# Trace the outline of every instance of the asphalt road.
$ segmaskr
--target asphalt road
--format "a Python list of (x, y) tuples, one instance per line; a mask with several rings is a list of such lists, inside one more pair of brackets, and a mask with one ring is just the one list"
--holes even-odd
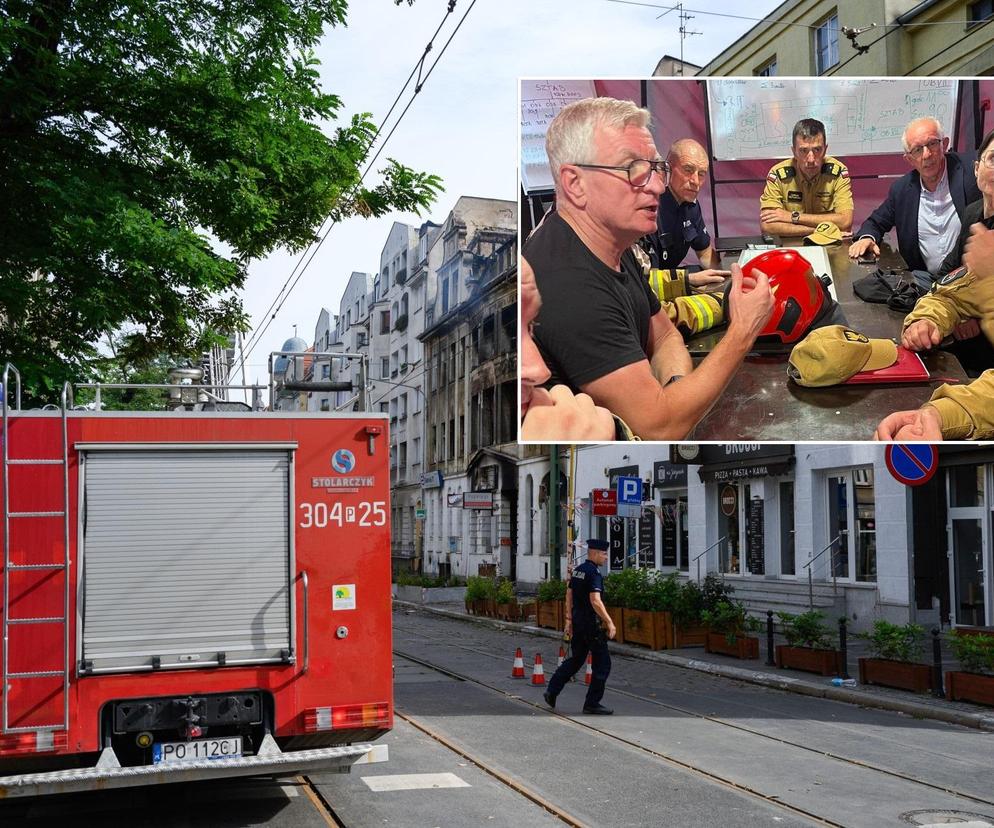
[(617, 711), (611, 718), (582, 715), (583, 681), (566, 687), (554, 714), (541, 702), (541, 688), (510, 678), (513, 649), (522, 646), (530, 669), (535, 652), (541, 652), (549, 674), (554, 669), (558, 644), (550, 640), (402, 610), (394, 612), (396, 726), (386, 738), (391, 760), (343, 774), (313, 775), (307, 779), (243, 780), (107, 792), (26, 802), (0, 803), (0, 825), (17, 825), (294, 826), (498, 826), (564, 825), (553, 811), (577, 824), (593, 826), (889, 826), (961, 824), (977, 828), (994, 824), (994, 734), (765, 688), (666, 665), (616, 656), (605, 702)]

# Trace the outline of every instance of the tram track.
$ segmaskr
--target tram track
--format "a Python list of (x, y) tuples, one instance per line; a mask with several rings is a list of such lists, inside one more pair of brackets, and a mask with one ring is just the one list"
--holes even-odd
[[(930, 781), (890, 768), (884, 767), (765, 732), (761, 730), (681, 706), (612, 686), (611, 693), (621, 695), (634, 700), (766, 740), (785, 746), (797, 749), (865, 771), (870, 771), (964, 800), (974, 806), (981, 805), (994, 808), (994, 798), (986, 798), (949, 786)], [(394, 653), (429, 668), (478, 685), (532, 707), (562, 718), (569, 718), (555, 711), (550, 711), (543, 703), (531, 702), (501, 688), (470, 676), (460, 674), (441, 665), (437, 665), (401, 651), (394, 647)], [(463, 644), (444, 642), (445, 646), (482, 655), (499, 662), (500, 657), (492, 652)], [(664, 756), (635, 743), (626, 743), (701, 773), (709, 773), (672, 757)], [(405, 629), (404, 634), (413, 636), (438, 646), (439, 642), (431, 636)], [(614, 739), (619, 738), (596, 727), (574, 719), (568, 719), (576, 724)], [(755, 792), (767, 801), (776, 802), (778, 806), (783, 805), (779, 800), (766, 797), (760, 792)]]
[[(543, 704), (534, 703), (482, 681), (401, 651), (394, 649), (395, 655), (449, 677), (474, 684), (516, 702), (542, 711), (561, 721), (566, 726), (572, 725), (591, 732), (635, 750), (736, 792), (758, 800), (775, 808), (812, 821), (817, 824), (837, 828), (846, 828), (844, 824), (782, 801), (778, 798), (693, 765), (602, 729), (551, 710)], [(454, 745), (408, 715), (397, 712), (397, 715), (434, 739), (458, 753), (489, 774), (503, 781), (504, 774), (488, 765), (486, 761)], [(580, 825), (584, 824), (557, 809), (553, 812), (569, 825)], [(510, 786), (523, 795), (527, 787), (516, 781)], [(531, 800), (545, 807), (543, 798)]]

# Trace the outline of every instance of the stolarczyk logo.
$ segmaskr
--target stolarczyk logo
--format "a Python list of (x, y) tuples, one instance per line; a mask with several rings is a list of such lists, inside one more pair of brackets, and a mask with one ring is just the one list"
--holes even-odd
[(331, 464), (334, 471), (340, 474), (347, 474), (353, 470), (355, 466), (355, 457), (353, 453), (346, 449), (339, 449), (332, 455)]

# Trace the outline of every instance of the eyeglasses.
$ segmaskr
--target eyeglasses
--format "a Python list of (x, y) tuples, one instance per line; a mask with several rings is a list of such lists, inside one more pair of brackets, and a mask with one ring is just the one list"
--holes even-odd
[(934, 154), (939, 148), (942, 142), (940, 139), (931, 139), (923, 145), (913, 147), (907, 151), (906, 155), (916, 158), (920, 158), (926, 148), (928, 149), (930, 154)]
[(980, 158), (978, 162), (988, 169), (994, 169), (994, 153), (989, 153)]
[(649, 182), (653, 173), (659, 174), (665, 181), (671, 169), (669, 163), (663, 159), (652, 160), (642, 159), (635, 159), (625, 166), (617, 166), (577, 163), (572, 166), (583, 168), (622, 171), (626, 172), (631, 186), (638, 188), (646, 186)]
[(702, 181), (706, 181), (708, 176), (708, 169), (698, 168), (689, 164), (687, 165), (680, 165), (679, 168), (684, 175), (688, 177), (696, 177)]

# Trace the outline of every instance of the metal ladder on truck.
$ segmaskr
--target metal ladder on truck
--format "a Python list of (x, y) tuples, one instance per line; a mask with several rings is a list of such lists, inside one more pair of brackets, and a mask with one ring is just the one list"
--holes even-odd
[[(62, 458), (10, 458), (10, 374), (16, 378), (15, 411), (21, 408), (21, 377), (16, 368), (8, 362), (2, 374), (2, 463), (3, 485), (2, 512), (4, 531), (2, 629), (3, 654), (0, 672), (2, 697), (0, 731), (4, 734), (36, 732), (36, 750), (50, 749), (54, 741), (54, 733), (68, 730), (69, 674), (69, 489), (67, 414), (71, 390), (68, 382), (64, 384), (60, 397)], [(62, 509), (51, 511), (10, 511), (10, 474), (12, 467), (62, 465)], [(26, 571), (47, 571), (62, 575), (62, 615), (10, 617), (11, 574)], [(62, 677), (62, 721), (43, 721), (37, 724), (11, 724), (10, 691), (14, 682), (28, 682), (55, 677)], [(10, 531), (12, 523), (62, 517), (63, 529), (62, 537), (63, 557), (61, 562), (13, 563)], [(62, 669), (30, 670), (12, 670), (10, 666), (10, 644), (20, 631), (44, 625), (60, 625), (62, 632)]]

